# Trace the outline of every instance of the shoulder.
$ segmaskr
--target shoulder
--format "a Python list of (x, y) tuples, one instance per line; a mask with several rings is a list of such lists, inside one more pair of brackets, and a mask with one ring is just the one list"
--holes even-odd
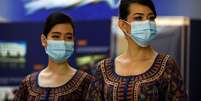
[(166, 55), (167, 59), (166, 57), (166, 64), (164, 64), (167, 70), (176, 71), (174, 70), (179, 70), (179, 67), (177, 63), (175, 58), (170, 55)]
[(80, 71), (82, 74), (83, 75), (85, 76), (85, 80), (90, 81), (95, 79), (95, 77), (90, 74), (86, 73), (88, 72)]
[(168, 62), (167, 60), (167, 65), (176, 66), (177, 66), (176, 59), (173, 57), (169, 55)]
[[(20, 94), (25, 94), (26, 95), (28, 93), (28, 88), (34, 85), (33, 84), (37, 84), (32, 82), (36, 82), (36, 80), (33, 79), (33, 76), (36, 75), (37, 73), (32, 73), (27, 75), (20, 83), (20, 85), (18, 86), (18, 88), (17, 88), (17, 93), (15, 94), (16, 96), (22, 96)], [(25, 94), (26, 93), (26, 94)]]
[(162, 66), (168, 67), (172, 66), (170, 67), (175, 66), (177, 65), (175, 58), (168, 54), (159, 54), (158, 57), (158, 61), (156, 62), (160, 62)]
[(93, 87), (94, 83), (95, 85), (96, 79), (95, 77), (91, 75), (86, 72), (80, 70), (79, 72), (78, 70), (79, 74), (82, 74), (78, 77), (80, 77), (78, 81), (78, 83), (79, 87), (84, 88), (86, 91), (92, 87)]
[(176, 62), (175, 58), (173, 56), (167, 54), (165, 55), (164, 56), (162, 65), (161, 63), (162, 66), (160, 67), (164, 67), (164, 74), (163, 72), (164, 76), (170, 77), (173, 76), (180, 76), (181, 75), (179, 66), (178, 65)]
[(79, 77), (78, 75), (79, 82), (80, 81), (82, 81), (82, 83), (89, 84), (94, 81), (95, 81), (95, 77), (91, 75), (84, 71), (80, 70), (78, 72)]
[(33, 72), (35, 73), (28, 74), (21, 82), (22, 84), (26, 84), (27, 85), (31, 83), (29, 82), (35, 82), (37, 77), (38, 72)]
[(109, 58), (105, 58), (107, 59), (104, 59), (97, 63), (96, 70), (98, 70), (99, 71), (105, 69), (103, 70), (107, 69), (113, 65), (113, 59)]
[(111, 58), (108, 58), (104, 59), (100, 61), (96, 64), (96, 67), (94, 75), (96, 79), (97, 80), (101, 82), (103, 79), (103, 75), (104, 75), (107, 73), (104, 71), (113, 70), (111, 69), (112, 67), (113, 62), (112, 64), (113, 60)]

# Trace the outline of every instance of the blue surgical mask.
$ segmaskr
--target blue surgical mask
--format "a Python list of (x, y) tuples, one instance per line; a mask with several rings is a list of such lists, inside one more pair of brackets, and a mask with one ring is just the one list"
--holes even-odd
[(67, 60), (72, 54), (74, 51), (74, 42), (69, 42), (62, 40), (48, 40), (47, 43), (46, 53), (48, 54), (49, 58), (50, 59), (56, 62), (63, 62)]
[(131, 26), (131, 38), (135, 41), (138, 46), (143, 47), (147, 47), (150, 43), (152, 40), (156, 38), (157, 34), (156, 24), (155, 21), (151, 21), (148, 20), (144, 21), (135, 21), (130, 24)]

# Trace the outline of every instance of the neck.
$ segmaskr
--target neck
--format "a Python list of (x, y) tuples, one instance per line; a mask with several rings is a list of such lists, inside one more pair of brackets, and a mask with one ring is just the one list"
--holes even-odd
[(75, 70), (69, 65), (70, 64), (66, 61), (61, 63), (57, 63), (49, 59), (47, 68), (44, 70), (47, 72), (61, 75), (64, 74), (70, 73), (71, 72)]
[(125, 51), (125, 56), (130, 60), (142, 60), (149, 59), (156, 55), (156, 53), (153, 48), (149, 46), (147, 47), (139, 47), (132, 39), (128, 39), (128, 47), (126, 53)]

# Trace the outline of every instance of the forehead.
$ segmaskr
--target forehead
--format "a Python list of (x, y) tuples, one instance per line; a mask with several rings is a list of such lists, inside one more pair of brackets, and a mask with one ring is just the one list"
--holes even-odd
[(129, 14), (142, 13), (146, 15), (150, 14), (151, 12), (153, 15), (153, 12), (148, 6), (137, 3), (133, 3), (130, 5), (128, 11), (129, 9)]
[(71, 24), (65, 23), (63, 24), (57, 24), (53, 27), (52, 28), (50, 31), (51, 34), (51, 32), (55, 32), (68, 33), (73, 33), (73, 28)]

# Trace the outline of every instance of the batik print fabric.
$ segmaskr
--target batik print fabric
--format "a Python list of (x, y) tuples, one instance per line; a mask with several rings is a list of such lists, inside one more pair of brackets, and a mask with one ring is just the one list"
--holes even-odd
[(100, 100), (99, 97), (97, 89), (98, 87), (95, 86), (95, 78), (92, 76), (82, 71), (77, 71), (75, 75), (65, 84), (59, 87), (51, 88), (45, 88), (39, 87), (38, 82), (38, 76), (39, 72), (28, 75), (22, 82), (19, 88), (19, 89), (15, 95), (15, 97), (14, 101), (96, 101)]
[(181, 75), (178, 67), (174, 59), (168, 55), (158, 54), (153, 64), (150, 68), (149, 70), (142, 74), (133, 76), (121, 76), (116, 73), (114, 69), (114, 59), (106, 59), (98, 63), (97, 67), (97, 71), (95, 75), (97, 79), (97, 81), (96, 81), (99, 85), (102, 98), (106, 101), (187, 101), (187, 97), (185, 91)]

